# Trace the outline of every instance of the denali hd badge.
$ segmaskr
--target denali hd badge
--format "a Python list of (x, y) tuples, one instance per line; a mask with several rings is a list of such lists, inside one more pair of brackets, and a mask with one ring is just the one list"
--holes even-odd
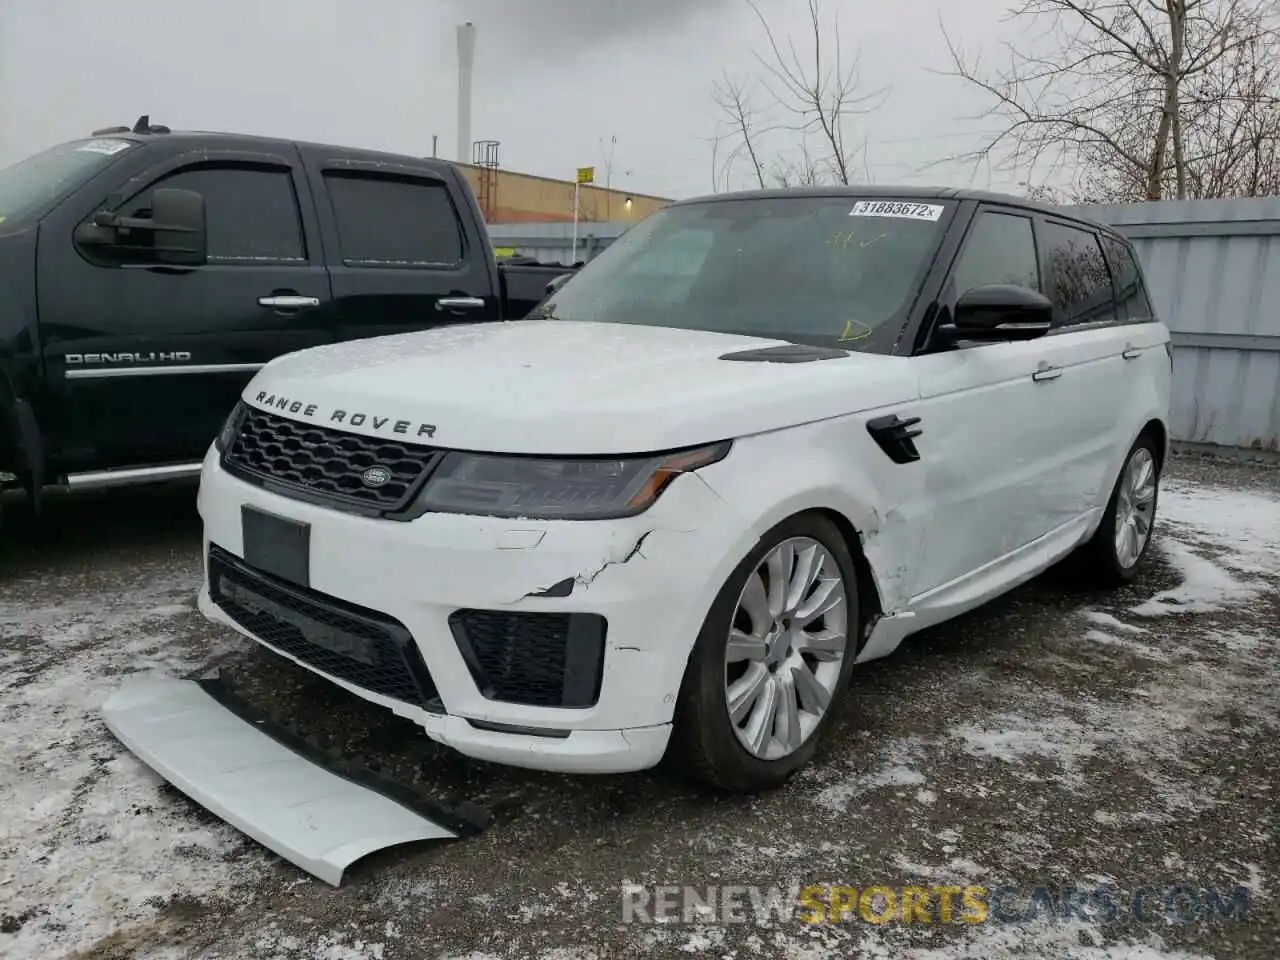
[(298, 401), (288, 397), (259, 391), (254, 402), (268, 408), (273, 408), (310, 419), (319, 418), (327, 423), (350, 427), (367, 427), (379, 432), (417, 437), (433, 438), (437, 428), (434, 424), (417, 423), (406, 420), (393, 420), (389, 417), (371, 413), (338, 409), (322, 411), (317, 404)]
[(384, 467), (375, 465), (365, 470), (361, 476), (361, 481), (364, 486), (371, 488), (379, 488), (389, 482), (393, 478), (390, 470)]

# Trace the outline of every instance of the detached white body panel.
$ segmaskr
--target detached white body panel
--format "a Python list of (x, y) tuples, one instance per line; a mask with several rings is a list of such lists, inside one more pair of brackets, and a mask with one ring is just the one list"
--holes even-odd
[(330, 773), (287, 748), (225, 708), (192, 681), (161, 678), (135, 678), (123, 684), (102, 706), (106, 726), (139, 758), (186, 795), (271, 850), (325, 882), (337, 886), (349, 864), (379, 849), (412, 841), (455, 838), (455, 834), (382, 795)]

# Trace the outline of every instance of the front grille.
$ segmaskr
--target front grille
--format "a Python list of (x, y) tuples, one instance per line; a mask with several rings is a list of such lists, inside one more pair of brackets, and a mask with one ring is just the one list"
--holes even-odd
[(438, 709), (437, 691), (411, 635), (404, 626), (392, 618), (311, 590), (289, 584), (249, 566), (217, 546), (211, 546), (208, 562), (209, 586), (212, 601), (241, 627), (270, 646), (292, 656), (313, 669), (382, 695), (430, 709)]
[[(406, 508), (425, 477), (443, 454), (435, 448), (383, 438), (374, 438), (293, 420), (247, 406), (224, 454), (223, 465), (230, 473), (252, 482), (282, 485), (323, 503), (358, 507), (379, 512), (394, 512)], [(390, 479), (378, 486), (367, 486), (362, 477), (370, 467), (384, 467)]]
[(501, 612), (469, 609), (456, 611), (450, 618), (450, 627), (481, 693), (488, 699), (531, 706), (584, 708), (594, 705), (599, 698), (607, 624), (604, 618), (593, 614)]

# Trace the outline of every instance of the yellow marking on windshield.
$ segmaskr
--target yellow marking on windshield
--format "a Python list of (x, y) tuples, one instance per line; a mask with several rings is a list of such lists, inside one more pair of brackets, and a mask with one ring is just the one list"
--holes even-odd
[(864, 249), (885, 238), (888, 234), (882, 233), (870, 239), (861, 239), (857, 231), (841, 231), (836, 234), (826, 243), (834, 248), (843, 249), (848, 249), (856, 245), (858, 249)]
[(873, 328), (856, 320), (847, 320), (842, 335), (838, 338), (838, 342), (849, 342), (863, 339), (870, 336), (873, 332)]
[(6, 218), (4, 216), (0, 216), (0, 223), (2, 223), (4, 222)]

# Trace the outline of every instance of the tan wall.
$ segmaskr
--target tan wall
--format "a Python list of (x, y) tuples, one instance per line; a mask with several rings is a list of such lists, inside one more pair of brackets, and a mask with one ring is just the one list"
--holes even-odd
[[(485, 210), (486, 220), (492, 223), (543, 222), (571, 222), (574, 218), (574, 183), (498, 169), (494, 178), (495, 185), (490, 208)], [(581, 187), (579, 219), (585, 222), (638, 220), (667, 205), (671, 200), (619, 190), (609, 190), (590, 185)], [(481, 186), (482, 169), (471, 165), (458, 164), (484, 209), (486, 205)], [(633, 201), (629, 210), (624, 203), (629, 196)]]

